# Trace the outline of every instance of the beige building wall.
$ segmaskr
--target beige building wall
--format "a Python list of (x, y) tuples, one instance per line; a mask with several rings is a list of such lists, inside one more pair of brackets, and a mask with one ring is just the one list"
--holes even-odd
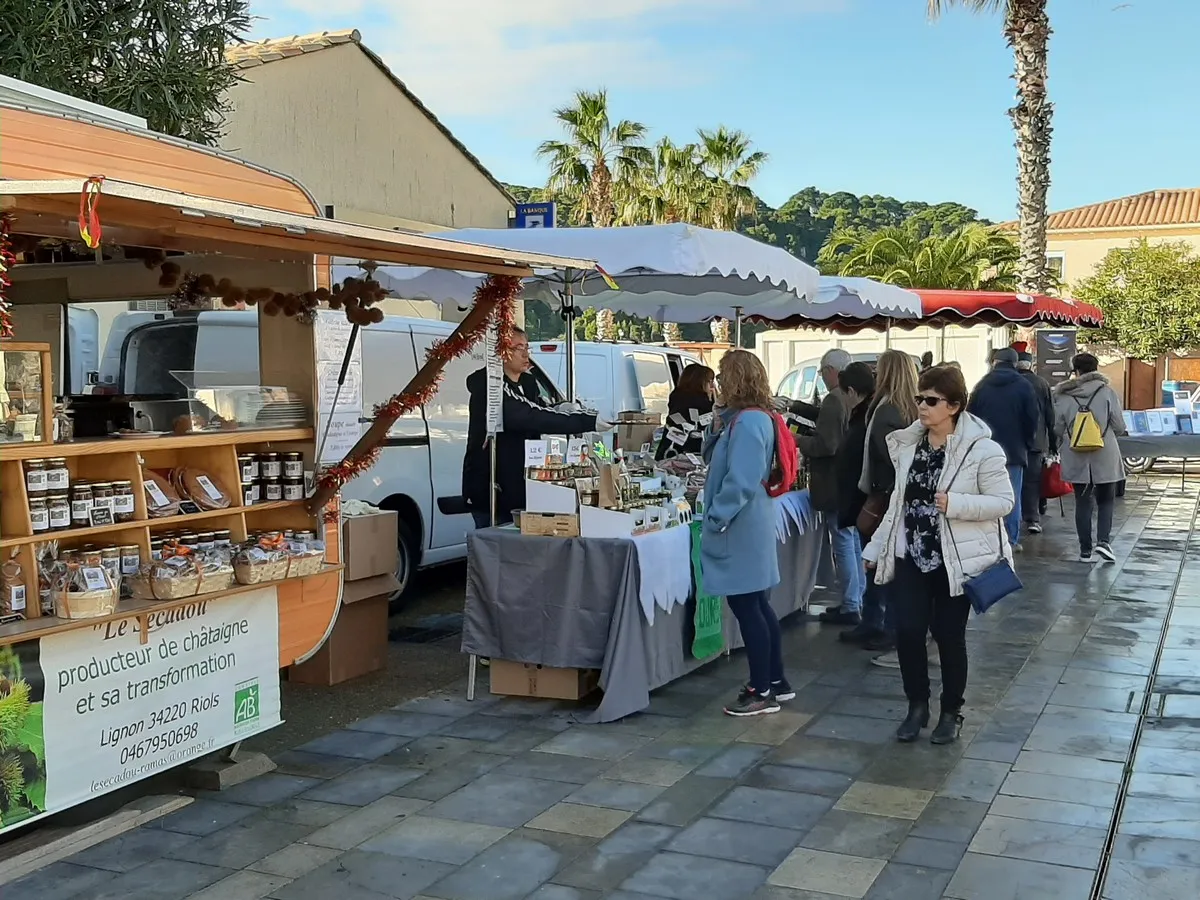
[(231, 89), (229, 98), (234, 108), (228, 117), (221, 148), (296, 178), (324, 205), (333, 205), (338, 219), (417, 230), (438, 227), (506, 227), (511, 202), (353, 42), (240, 70), (246, 81)]
[(1109, 251), (1128, 247), (1132, 241), (1145, 237), (1153, 242), (1166, 241), (1187, 242), (1200, 253), (1200, 227), (1147, 228), (1135, 230), (1092, 232), (1051, 232), (1047, 245), (1047, 256), (1061, 258), (1063, 269), (1063, 282), (1073, 290), (1080, 281), (1092, 275)]

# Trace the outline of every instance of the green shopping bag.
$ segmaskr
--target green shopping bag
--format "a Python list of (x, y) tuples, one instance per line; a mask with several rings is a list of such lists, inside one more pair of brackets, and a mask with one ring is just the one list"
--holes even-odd
[(694, 520), (690, 525), (692, 532), (692, 563), (696, 589), (696, 605), (694, 621), (694, 638), (691, 651), (694, 658), (703, 660), (711, 657), (723, 651), (723, 598), (719, 596), (709, 596), (704, 590), (701, 566), (701, 533), (702, 525), (699, 520)]

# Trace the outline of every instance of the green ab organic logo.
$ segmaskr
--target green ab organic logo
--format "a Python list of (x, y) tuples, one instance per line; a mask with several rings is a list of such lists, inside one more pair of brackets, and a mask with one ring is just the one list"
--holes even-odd
[(235, 685), (234, 726), (249, 724), (258, 720), (260, 715), (260, 688), (258, 679), (253, 679)]

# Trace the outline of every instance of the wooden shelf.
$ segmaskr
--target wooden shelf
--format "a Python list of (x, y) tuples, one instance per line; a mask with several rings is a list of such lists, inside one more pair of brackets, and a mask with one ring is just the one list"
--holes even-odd
[[(0, 626), (0, 646), (38, 638), (48, 635), (77, 629), (92, 628), (105, 623), (136, 616), (147, 616), (202, 601), (218, 600), (226, 597), (257, 590), (300, 582), (343, 570), (343, 565), (327, 565), (313, 575), (249, 585), (236, 584), (228, 590), (202, 594), (166, 601), (122, 600), (114, 613), (100, 617), (76, 619), (65, 619), (52, 616), (42, 616)], [(147, 636), (144, 628), (142, 634)], [(32, 602), (37, 602), (36, 596)]]
[(313, 428), (286, 428), (282, 429), (248, 429), (138, 438), (109, 438), (82, 440), (66, 443), (42, 443), (22, 442), (0, 445), (0, 458), (7, 460), (19, 460), (86, 456), (127, 452), (153, 452), (176, 449), (203, 448), (234, 445), (253, 445), (266, 443), (315, 440), (315, 433)]
[(39, 543), (54, 540), (70, 542), (96, 536), (139, 528), (172, 525), (185, 525), (189, 523), (259, 511), (299, 508), (303, 508), (305, 501), (279, 501), (248, 506), (235, 505), (224, 509), (203, 511), (199, 513), (123, 522), (107, 525), (40, 533), (36, 535), (0, 539), (0, 548)]

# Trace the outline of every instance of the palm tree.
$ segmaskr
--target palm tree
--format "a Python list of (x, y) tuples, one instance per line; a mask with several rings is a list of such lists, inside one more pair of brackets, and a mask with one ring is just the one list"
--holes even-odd
[(714, 131), (700, 129), (697, 149), (700, 169), (708, 179), (706, 226), (723, 230), (735, 230), (739, 220), (753, 214), (757, 208), (755, 196), (748, 186), (760, 172), (769, 156), (764, 152), (751, 150), (752, 142), (743, 132), (720, 126)]
[(609, 115), (607, 91), (577, 91), (574, 105), (555, 110), (555, 115), (566, 131), (566, 139), (545, 141), (538, 147), (537, 156), (549, 160), (551, 169), (547, 185), (548, 191), (575, 203), (574, 224), (604, 227), (613, 225), (617, 218), (618, 197), (632, 194), (632, 185), (642, 177), (643, 170), (652, 164), (652, 152), (643, 144), (647, 131), (646, 125), (628, 120), (612, 122)]
[(670, 138), (663, 137), (655, 146), (650, 164), (642, 168), (636, 181), (630, 185), (619, 214), (621, 224), (657, 224), (683, 222), (698, 224), (704, 219), (707, 194), (707, 179), (700, 166), (697, 144), (676, 145)]
[(972, 223), (945, 235), (933, 234), (923, 237), (915, 227), (893, 226), (873, 231), (846, 229), (833, 232), (819, 253), (818, 264), (822, 271), (848, 276), (866, 277), (908, 288), (929, 289), (1015, 290), (1017, 286), (1016, 269), (1018, 250), (1010, 237), (994, 228)]
[(1003, 12), (1005, 37), (1015, 56), (1016, 104), (1009, 112), (1016, 133), (1020, 260), (1018, 281), (1021, 290), (1042, 294), (1050, 289), (1053, 282), (1046, 258), (1047, 230), (1047, 194), (1050, 181), (1050, 158), (1052, 105), (1047, 97), (1048, 41), (1052, 32), (1047, 13), (1047, 0), (928, 0), (928, 14), (935, 19), (951, 6), (964, 6), (976, 12)]

